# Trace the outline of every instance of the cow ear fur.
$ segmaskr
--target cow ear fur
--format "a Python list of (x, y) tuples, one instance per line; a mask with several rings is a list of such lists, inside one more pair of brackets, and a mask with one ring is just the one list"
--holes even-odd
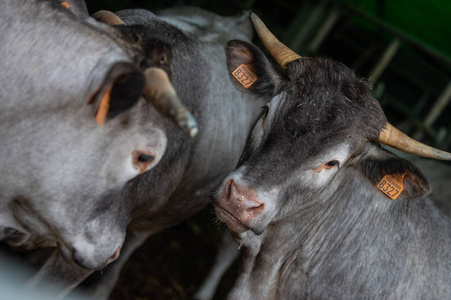
[(382, 179), (387, 175), (404, 175), (403, 184), (404, 189), (396, 199), (397, 200), (407, 200), (427, 196), (431, 191), (430, 184), (422, 173), (413, 163), (377, 146), (373, 145), (374, 149), (368, 152), (368, 153), (361, 163), (361, 167), (364, 174), (367, 177), (378, 192), (386, 196), (389, 201), (390, 197), (384, 194), (378, 187), (380, 185), (383, 189)]
[(107, 117), (112, 118), (127, 110), (137, 103), (143, 91), (145, 83), (145, 79), (143, 73), (132, 64), (121, 62), (113, 65), (108, 72), (101, 85), (97, 90), (90, 98), (87, 104), (93, 104), (97, 106), (96, 115), (96, 120), (99, 125), (103, 125)]
[[(230, 40), (225, 47), (226, 51), (228, 71), (232, 81), (239, 90), (259, 95), (260, 96), (274, 96), (281, 81), (282, 76), (273, 66), (258, 47), (250, 43), (237, 40)], [(247, 87), (240, 83), (237, 78), (232, 75), (241, 65), (245, 65), (247, 71), (252, 73), (256, 77), (253, 84)]]
[(76, 16), (83, 19), (90, 17), (84, 0), (59, 0), (60, 4), (66, 9), (71, 12)]

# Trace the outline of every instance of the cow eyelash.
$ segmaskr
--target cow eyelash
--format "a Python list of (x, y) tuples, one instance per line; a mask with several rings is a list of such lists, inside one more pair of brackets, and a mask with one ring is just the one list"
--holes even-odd
[(339, 161), (337, 160), (333, 160), (328, 162), (325, 164), (326, 169), (327, 168), (339, 167), (340, 165)]
[(263, 111), (262, 115), (263, 121), (265, 120), (267, 116), (269, 111), (269, 106), (267, 105), (262, 106), (261, 108)]

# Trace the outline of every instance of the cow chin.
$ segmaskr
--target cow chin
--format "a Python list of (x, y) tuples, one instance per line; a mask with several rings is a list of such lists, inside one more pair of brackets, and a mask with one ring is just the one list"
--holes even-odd
[(250, 228), (246, 226), (246, 225), (242, 223), (229, 212), (225, 209), (218, 205), (215, 205), (215, 212), (218, 219), (222, 222), (226, 224), (230, 231), (237, 233), (242, 233), (248, 231)]
[(218, 220), (226, 224), (230, 231), (234, 233), (239, 234), (249, 231), (256, 235), (261, 235), (265, 230), (266, 226), (253, 226), (246, 223), (242, 222), (232, 214), (228, 210), (223, 208), (219, 205), (215, 205), (215, 212)]

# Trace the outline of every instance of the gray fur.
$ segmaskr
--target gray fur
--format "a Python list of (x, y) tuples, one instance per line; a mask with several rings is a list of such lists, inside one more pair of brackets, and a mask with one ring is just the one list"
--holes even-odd
[[(0, 141), (0, 239), (13, 246), (29, 249), (40, 247), (57, 247), (55, 253), (37, 276), (29, 284), (33, 286), (41, 284), (46, 278), (62, 278), (51, 271), (70, 274), (71, 270), (59, 271), (62, 266), (73, 268), (72, 272), (81, 276), (74, 276), (65, 283), (72, 287), (94, 270), (104, 267), (125, 239), (125, 229), (129, 221), (132, 208), (130, 200), (121, 190), (129, 185), (129, 180), (140, 174), (132, 165), (132, 153), (136, 150), (154, 151), (157, 157), (151, 167), (160, 160), (166, 145), (166, 121), (142, 98), (132, 107), (99, 127), (95, 120), (95, 115), (100, 102), (88, 103), (91, 97), (102, 85), (109, 70), (118, 64), (135, 66), (129, 50), (121, 47), (111, 28), (103, 24), (99, 24), (83, 14), (85, 7), (73, 7), (80, 1), (69, 1), (72, 6), (68, 12), (58, 1), (5, 0), (0, 2), (0, 18), (2, 25), (0, 32)], [(63, 288), (54, 292), (60, 297), (69, 291)]]

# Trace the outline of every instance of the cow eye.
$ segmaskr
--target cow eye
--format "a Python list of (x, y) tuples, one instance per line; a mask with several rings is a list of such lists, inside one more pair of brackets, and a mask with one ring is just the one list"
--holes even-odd
[(140, 162), (148, 162), (153, 161), (155, 157), (153, 155), (141, 154), (137, 157), (137, 160)]
[(141, 173), (147, 170), (148, 166), (154, 161), (156, 156), (155, 154), (148, 151), (134, 151), (133, 154), (133, 164), (136, 169), (138, 169), (139, 173)]
[(269, 106), (267, 105), (263, 106), (260, 108), (263, 110), (262, 114), (262, 118), (261, 116), (263, 122), (265, 121), (269, 111)]
[(325, 165), (326, 168), (332, 168), (337, 166), (338, 168), (339, 166), (339, 161), (337, 160), (334, 160), (327, 162)]

